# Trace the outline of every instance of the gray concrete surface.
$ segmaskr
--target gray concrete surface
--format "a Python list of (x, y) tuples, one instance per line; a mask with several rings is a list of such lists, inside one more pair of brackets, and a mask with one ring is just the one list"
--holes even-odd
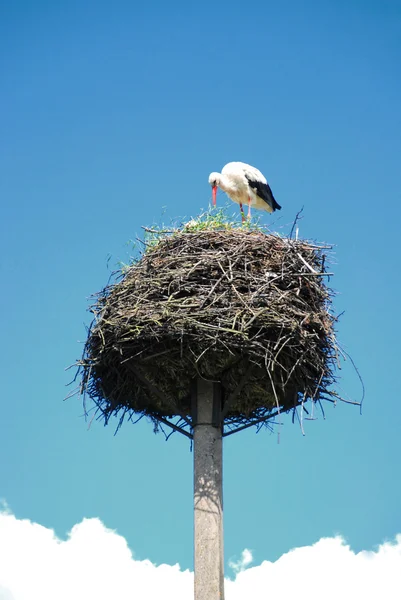
[(197, 382), (197, 413), (196, 424), (194, 428), (194, 542), (195, 600), (224, 600), (224, 594), (223, 520), (222, 485), (222, 434), (221, 427), (213, 425), (213, 415), (217, 415), (213, 408), (213, 383), (204, 380), (199, 378)]

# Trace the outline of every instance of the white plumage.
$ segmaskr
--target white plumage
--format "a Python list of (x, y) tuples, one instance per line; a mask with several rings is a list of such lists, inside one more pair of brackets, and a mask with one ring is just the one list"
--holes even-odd
[(209, 182), (212, 187), (213, 193), (213, 204), (216, 205), (216, 199), (217, 187), (220, 187), (234, 202), (239, 203), (243, 221), (245, 218), (242, 204), (248, 203), (248, 217), (250, 217), (251, 211), (251, 206), (257, 209), (266, 211), (271, 213), (282, 208), (276, 201), (264, 175), (257, 169), (245, 163), (239, 162), (231, 162), (226, 164), (220, 173), (212, 172), (209, 177)]

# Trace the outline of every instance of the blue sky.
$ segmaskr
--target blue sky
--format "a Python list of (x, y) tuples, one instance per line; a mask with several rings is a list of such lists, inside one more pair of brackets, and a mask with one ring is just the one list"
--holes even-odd
[[(282, 209), (273, 227), (286, 234), (298, 210), (304, 205), (301, 236), (335, 244), (333, 287), (337, 290), (336, 312), (346, 311), (339, 324), (339, 339), (356, 361), (366, 385), (364, 412), (347, 405), (326, 408), (326, 419), (308, 423), (305, 438), (289, 418), (284, 419), (278, 445), (276, 433), (246, 431), (224, 441), (225, 550), (227, 561), (249, 547), (256, 561), (275, 560), (292, 548), (315, 543), (319, 538), (341, 534), (355, 551), (372, 548), (401, 532), (401, 486), (399, 472), (401, 414), (399, 384), (399, 248), (401, 205), (401, 4), (397, 1), (315, 1), (186, 3), (66, 2), (49, 3), (39, 0), (0, 7), (1, 138), (0, 143), (0, 232), (2, 409), (0, 423), (0, 494), (15, 515), (54, 529), (60, 538), (85, 517), (96, 517), (123, 536), (138, 558), (192, 568), (192, 458), (186, 438), (154, 436), (150, 423), (126, 424), (118, 434), (95, 421), (88, 432), (79, 398), (63, 402), (71, 372), (63, 370), (80, 356), (88, 322), (88, 297), (106, 284), (110, 271), (130, 254), (127, 241), (141, 235), (141, 225), (193, 217), (211, 201), (207, 175), (233, 159), (250, 163), (263, 170)], [(360, 384), (347, 364), (339, 385), (350, 398), (360, 399)]]

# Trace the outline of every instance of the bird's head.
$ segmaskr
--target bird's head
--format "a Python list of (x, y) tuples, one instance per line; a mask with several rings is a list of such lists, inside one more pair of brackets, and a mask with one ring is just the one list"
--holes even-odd
[(209, 175), (209, 183), (212, 187), (213, 201), (213, 205), (216, 206), (216, 202), (217, 188), (219, 186), (220, 180), (220, 174), (216, 172), (214, 172)]

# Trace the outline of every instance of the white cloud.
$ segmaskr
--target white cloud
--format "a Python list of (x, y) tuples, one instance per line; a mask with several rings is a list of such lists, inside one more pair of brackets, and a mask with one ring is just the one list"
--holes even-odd
[(244, 549), (242, 553), (241, 557), (239, 561), (236, 561), (230, 560), (228, 564), (231, 569), (236, 573), (242, 572), (242, 571), (250, 565), (253, 561), (253, 556), (250, 550), (248, 549)]
[[(97, 519), (86, 519), (73, 527), (66, 541), (58, 540), (53, 531), (30, 521), (17, 519), (8, 509), (0, 513), (0, 600), (87, 600), (92, 597), (101, 600), (116, 598), (123, 600), (154, 600), (159, 597), (165, 600), (192, 600), (193, 574), (176, 566), (163, 565), (156, 566), (147, 560), (135, 560), (124, 538), (106, 527)], [(374, 599), (393, 600), (401, 598), (401, 534), (391, 543), (384, 543), (374, 551), (353, 552), (340, 537), (322, 539), (312, 546), (293, 549), (274, 563), (266, 561), (259, 566), (249, 567), (253, 559), (250, 550), (244, 550), (239, 561), (232, 563), (236, 575), (234, 580), (226, 580), (226, 600), (242, 600), (249, 597), (253, 600), (283, 600), (292, 597), (311, 600), (335, 600)]]
[(226, 581), (226, 592), (228, 600), (239, 600), (249, 596), (254, 600), (264, 600), (270, 598), (282, 600), (294, 597), (300, 599), (317, 600), (323, 598), (327, 600), (355, 600), (355, 598), (366, 600), (399, 600), (401, 596), (401, 535), (398, 535), (394, 543), (384, 543), (375, 551), (363, 551), (356, 554), (349, 548), (341, 537), (323, 538), (312, 546), (297, 548), (292, 550), (273, 563), (266, 561), (260, 565), (240, 572), (234, 582)]

